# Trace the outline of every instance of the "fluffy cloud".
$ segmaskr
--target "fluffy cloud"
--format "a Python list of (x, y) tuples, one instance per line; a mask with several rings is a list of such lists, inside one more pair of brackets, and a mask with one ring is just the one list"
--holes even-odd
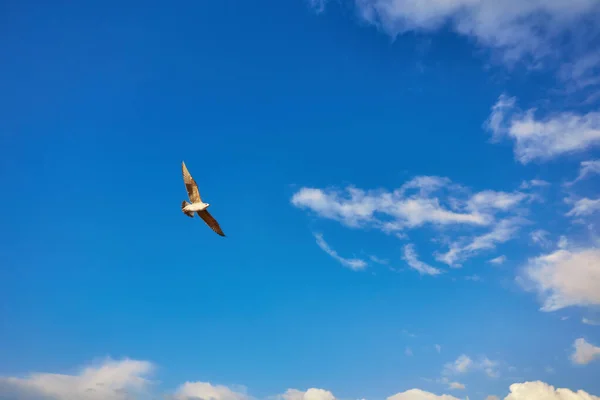
[[(600, 400), (600, 397), (592, 395), (582, 390), (574, 391), (564, 388), (556, 388), (546, 383), (539, 381), (534, 382), (514, 383), (509, 388), (510, 393), (503, 400)], [(387, 398), (387, 400), (460, 400), (457, 398), (448, 394), (440, 395), (417, 389), (412, 389)], [(486, 397), (486, 400), (500, 400), (498, 396), (491, 395)]]
[(306, 391), (302, 391), (295, 389), (288, 389), (284, 394), (276, 396), (275, 397), (280, 400), (335, 400), (335, 396), (329, 391), (322, 389), (315, 388), (311, 388)]
[(583, 338), (578, 338), (573, 342), (574, 351), (571, 357), (573, 363), (582, 365), (587, 364), (599, 358), (600, 358), (600, 347), (593, 345), (589, 343)]
[(249, 398), (245, 392), (237, 392), (226, 386), (220, 385), (213, 385), (207, 382), (186, 382), (177, 390), (173, 397), (173, 400), (200, 400), (198, 399), (207, 400), (246, 400)]
[(150, 384), (146, 376), (152, 371), (153, 367), (151, 363), (144, 361), (126, 360), (116, 361), (109, 359), (100, 364), (87, 367), (75, 375), (43, 373), (36, 373), (24, 378), (0, 378), (0, 398), (11, 395), (21, 400), (128, 400), (135, 396), (146, 392)]
[(404, 392), (398, 393), (394, 395), (387, 398), (387, 400), (461, 400), (451, 395), (438, 395), (418, 389), (411, 389)]
[(520, 163), (526, 164), (532, 161), (546, 161), (566, 154), (579, 152), (600, 144), (600, 112), (590, 112), (586, 114), (578, 114), (571, 112), (563, 112), (549, 115), (544, 118), (536, 118), (534, 109), (530, 109), (525, 112), (521, 112), (515, 108), (516, 98), (501, 95), (496, 104), (492, 107), (492, 111), (484, 126), (492, 133), (495, 141), (507, 136), (515, 142), (514, 147), (515, 156)]
[(338, 255), (336, 251), (331, 248), (324, 240), (322, 234), (316, 233), (315, 237), (317, 244), (320, 248), (332, 257), (343, 265), (353, 270), (361, 270), (366, 268), (367, 264), (364, 260), (358, 259), (350, 259), (344, 258)]
[(552, 386), (540, 381), (535, 381), (533, 382), (517, 383), (513, 384), (509, 387), (510, 393), (504, 400), (600, 400), (600, 397), (588, 394), (588, 393), (582, 390), (575, 392), (568, 389), (560, 388), (556, 389)]
[[(32, 374), (25, 378), (7, 377), (0, 377), (0, 399), (39, 400), (131, 400), (141, 398), (162, 398), (176, 400), (249, 400), (253, 398), (246, 393), (246, 388), (234, 389), (226, 386), (216, 385), (206, 382), (187, 382), (180, 386), (174, 393), (159, 395), (156, 387), (147, 379), (147, 375), (154, 369), (152, 363), (127, 359), (119, 361), (107, 360), (88, 367), (73, 375), (46, 373)], [(574, 392), (568, 389), (556, 389), (544, 382), (534, 382), (516, 383), (510, 386), (510, 394), (503, 400), (600, 400), (600, 398), (589, 394), (581, 390)], [(269, 398), (275, 400), (337, 400), (332, 392), (324, 389), (310, 388), (305, 391), (290, 389), (281, 394)], [(389, 396), (386, 400), (460, 400), (448, 394), (436, 394), (415, 388)], [(478, 365), (485, 365), (484, 361), (476, 363), (462, 355), (454, 364), (455, 370), (463, 373)], [(448, 384), (449, 389), (464, 389), (464, 385), (444, 378), (444, 382)], [(578, 339), (580, 349), (585, 347), (583, 339)], [(488, 396), (486, 400), (498, 400), (497, 396)]]
[(524, 274), (518, 278), (525, 288), (537, 292), (541, 298), (543, 303), (541, 310), (549, 312), (572, 306), (588, 306), (600, 304), (600, 293), (597, 289), (600, 285), (600, 249), (594, 248), (587, 248), (570, 250), (566, 248), (561, 248), (553, 252), (530, 259), (524, 269)]
[(415, 251), (413, 244), (406, 244), (403, 249), (403, 258), (412, 269), (416, 270), (419, 274), (424, 275), (437, 275), (442, 272), (440, 269), (433, 267), (419, 260)]

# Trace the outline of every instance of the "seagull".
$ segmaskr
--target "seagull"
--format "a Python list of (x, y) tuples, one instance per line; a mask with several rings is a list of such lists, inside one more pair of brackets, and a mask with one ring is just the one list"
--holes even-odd
[(182, 162), (182, 167), (183, 177), (187, 192), (191, 203), (184, 200), (181, 207), (183, 213), (191, 218), (195, 217), (193, 212), (197, 212), (198, 216), (203, 219), (206, 224), (216, 233), (221, 236), (225, 236), (218, 223), (212, 215), (206, 209), (211, 205), (208, 203), (204, 203), (201, 199), (197, 184), (189, 172), (184, 162)]

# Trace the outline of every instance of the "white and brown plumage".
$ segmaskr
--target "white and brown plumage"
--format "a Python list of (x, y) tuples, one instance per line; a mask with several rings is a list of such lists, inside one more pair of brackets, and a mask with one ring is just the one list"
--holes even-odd
[(182, 206), (182, 212), (189, 217), (193, 218), (195, 211), (212, 230), (221, 236), (225, 236), (217, 221), (215, 219), (207, 210), (210, 204), (203, 202), (200, 195), (197, 184), (189, 172), (184, 162), (182, 162), (182, 167), (183, 177), (186, 188), (191, 204), (186, 201), (183, 201)]

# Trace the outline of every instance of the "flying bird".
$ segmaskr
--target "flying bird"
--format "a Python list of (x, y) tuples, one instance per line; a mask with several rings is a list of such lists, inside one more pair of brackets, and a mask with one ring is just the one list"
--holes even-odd
[(183, 177), (187, 192), (191, 203), (184, 200), (181, 207), (183, 213), (192, 218), (194, 217), (194, 212), (196, 212), (212, 230), (221, 236), (226, 236), (213, 216), (209, 213), (207, 209), (210, 205), (209, 203), (204, 203), (201, 198), (197, 184), (189, 172), (184, 162), (182, 162), (182, 167)]

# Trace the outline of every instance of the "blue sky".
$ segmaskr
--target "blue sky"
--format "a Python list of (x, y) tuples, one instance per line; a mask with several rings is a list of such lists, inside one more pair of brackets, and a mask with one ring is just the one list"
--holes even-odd
[[(0, 90), (1, 208), (0, 298), (0, 399), (112, 400), (161, 398), (231, 400), (268, 399), (292, 400), (563, 399), (558, 387), (600, 396), (600, 276), (599, 200), (600, 166), (600, 29), (591, 22), (600, 16), (597, 0), (539, 2), (362, 0), (223, 2), (87, 2), (76, 4), (23, 1), (4, 1), (0, 15)], [(180, 173), (184, 160), (227, 238), (218, 237), (201, 220), (184, 217), (179, 206), (187, 197)]]

